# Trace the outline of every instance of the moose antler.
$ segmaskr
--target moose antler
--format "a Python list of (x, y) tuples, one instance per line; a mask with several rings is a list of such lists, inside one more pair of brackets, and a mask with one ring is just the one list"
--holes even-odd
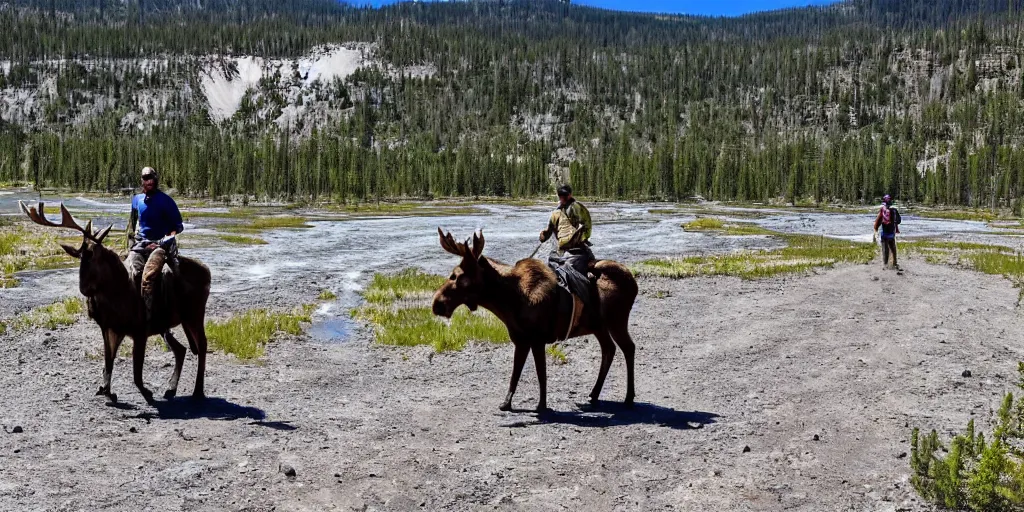
[(484, 242), (482, 228), (479, 233), (479, 237), (475, 232), (472, 238), (473, 243), (470, 247), (470, 237), (461, 243), (457, 242), (450, 233), (445, 234), (439, 226), (438, 231), (442, 248), (452, 254), (463, 257), (470, 256), (475, 259), (478, 259), (482, 253)]
[(110, 232), (112, 225), (108, 227), (99, 233), (94, 233), (92, 229), (92, 221), (90, 220), (84, 228), (77, 223), (64, 205), (60, 202), (60, 207), (62, 219), (61, 223), (57, 224), (49, 220), (45, 216), (45, 208), (44, 203), (40, 201), (37, 207), (29, 207), (19, 200), (19, 205), (22, 211), (34, 222), (43, 226), (73, 229), (80, 232), (86, 237), (100, 243)]

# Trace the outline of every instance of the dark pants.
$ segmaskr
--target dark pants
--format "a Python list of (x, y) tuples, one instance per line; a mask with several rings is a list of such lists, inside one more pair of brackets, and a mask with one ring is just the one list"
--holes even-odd
[(548, 264), (555, 272), (558, 278), (559, 285), (580, 298), (586, 307), (590, 305), (590, 281), (587, 276), (589, 263), (594, 260), (594, 256), (589, 247), (580, 247), (566, 250), (561, 258), (554, 253), (549, 256)]
[(897, 251), (895, 237), (891, 238), (882, 238), (883, 258), (883, 264), (887, 266), (891, 255), (893, 267), (897, 267)]

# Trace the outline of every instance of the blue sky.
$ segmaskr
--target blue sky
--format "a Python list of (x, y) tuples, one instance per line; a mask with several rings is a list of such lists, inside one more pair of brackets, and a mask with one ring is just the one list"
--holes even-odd
[[(677, 13), (719, 16), (734, 16), (752, 12), (811, 5), (826, 5), (837, 0), (572, 0), (573, 3), (609, 9), (648, 12)], [(370, 3), (376, 6), (389, 3), (393, 3), (397, 0), (347, 0), (351, 3), (363, 5)]]

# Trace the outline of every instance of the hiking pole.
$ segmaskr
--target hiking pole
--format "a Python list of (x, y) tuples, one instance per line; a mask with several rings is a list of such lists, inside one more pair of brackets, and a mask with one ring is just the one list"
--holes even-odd
[(541, 247), (542, 246), (543, 246), (545, 242), (540, 242), (538, 245), (530, 255), (527, 259), (532, 259), (537, 253)]

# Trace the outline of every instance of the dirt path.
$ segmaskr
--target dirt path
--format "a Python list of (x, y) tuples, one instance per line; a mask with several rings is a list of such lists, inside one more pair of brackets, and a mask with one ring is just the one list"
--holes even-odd
[[(577, 340), (565, 346), (570, 362), (550, 368), (549, 404), (558, 412), (542, 420), (530, 412), (499, 413), (511, 365), (511, 347), (472, 347), (458, 354), (431, 355), (428, 349), (403, 350), (369, 345), (366, 333), (343, 345), (322, 345), (304, 338), (279, 340), (261, 364), (242, 364), (221, 355), (212, 356), (207, 379), (210, 402), (194, 410), (185, 397), (156, 408), (146, 405), (131, 383), (129, 359), (117, 361), (114, 386), (124, 405), (110, 408), (94, 395), (103, 363), (85, 355), (99, 353), (98, 328), (84, 321), (70, 329), (3, 335), (0, 359), (0, 509), (7, 510), (809, 510), (921, 510), (907, 481), (910, 427), (961, 429), (972, 415), (984, 424), (1015, 379), (1016, 361), (1024, 359), (1016, 290), (1000, 278), (908, 260), (905, 276), (883, 271), (878, 264), (841, 267), (809, 276), (746, 282), (735, 279), (644, 280), (631, 327), (638, 345), (637, 408), (627, 412), (616, 405), (624, 396), (624, 367), (617, 357), (597, 411), (581, 409), (596, 376), (599, 352), (594, 340)], [(157, 388), (170, 372), (171, 354), (150, 351), (145, 376)], [(527, 410), (536, 404), (536, 380), (529, 362), (514, 405)], [(189, 356), (180, 392), (191, 392), (195, 359)], [(284, 464), (296, 470), (294, 479), (281, 472)]]

